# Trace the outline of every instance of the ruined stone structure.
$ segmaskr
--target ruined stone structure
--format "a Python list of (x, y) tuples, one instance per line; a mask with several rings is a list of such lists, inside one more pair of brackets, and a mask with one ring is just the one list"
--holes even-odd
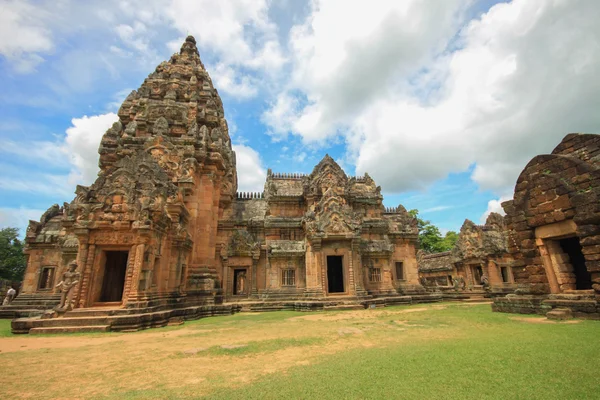
[(519, 288), (515, 294), (496, 299), (492, 307), (496, 311), (545, 314), (553, 318), (565, 318), (573, 315), (585, 318), (600, 318), (600, 194), (600, 135), (584, 134), (568, 134), (551, 154), (535, 156), (518, 177), (513, 200), (503, 203), (508, 226), (514, 233), (515, 240), (510, 242), (509, 251), (515, 260), (513, 266), (514, 276)]
[[(508, 253), (509, 234), (502, 216), (496, 213), (491, 213), (487, 219), (485, 225), (475, 225), (471, 220), (465, 220), (458, 236), (458, 240), (451, 251), (431, 254), (418, 253), (419, 275), (426, 287), (435, 287), (443, 292), (446, 298), (462, 297), (474, 294), (481, 294), (498, 295), (512, 293), (515, 288), (514, 279), (512, 271), (512, 259)], [(487, 278), (488, 288), (486, 288), (483, 281)]]
[(362, 305), (437, 300), (419, 285), (415, 253), (418, 225), (403, 207), (384, 209), (380, 189), (369, 176), (350, 177), (327, 155), (310, 175), (268, 174), (263, 193), (237, 193), (236, 159), (232, 149), (222, 103), (199, 57), (194, 38), (188, 36), (179, 53), (159, 65), (137, 90), (129, 95), (118, 112), (119, 120), (104, 134), (100, 147), (100, 175), (90, 187), (78, 186), (73, 202), (52, 206), (38, 222), (31, 221), (26, 236), (28, 263), (22, 293), (13, 307), (14, 313), (37, 314), (61, 301), (57, 283), (70, 263), (77, 262), (77, 284), (70, 304), (64, 304), (59, 313), (45, 312), (42, 318), (13, 320), (13, 332), (52, 332), (55, 327), (78, 325), (118, 330), (158, 326), (177, 320), (237, 311), (242, 307), (254, 309), (308, 309), (351, 302)]

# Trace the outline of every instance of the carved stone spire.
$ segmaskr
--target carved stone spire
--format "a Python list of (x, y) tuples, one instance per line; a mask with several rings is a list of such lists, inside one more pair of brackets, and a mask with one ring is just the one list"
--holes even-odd
[(150, 153), (176, 182), (180, 175), (185, 175), (189, 181), (190, 171), (183, 171), (181, 166), (193, 164), (184, 161), (190, 157), (195, 159), (198, 164), (213, 164), (228, 177), (228, 190), (235, 192), (236, 186), (235, 155), (232, 150), (230, 137), (221, 99), (201, 61), (195, 39), (189, 35), (182, 45), (179, 53), (174, 54), (168, 62), (162, 62), (144, 81), (138, 90), (132, 92), (124, 101), (118, 112), (119, 122), (106, 132), (99, 148), (101, 175), (109, 172), (119, 159), (141, 151)]

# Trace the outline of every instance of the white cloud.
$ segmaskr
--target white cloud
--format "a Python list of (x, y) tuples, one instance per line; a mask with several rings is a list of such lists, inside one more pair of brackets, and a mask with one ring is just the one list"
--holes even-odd
[(256, 34), (260, 38), (271, 38), (275, 36), (275, 25), (270, 22), (268, 16), (268, 0), (238, 0), (224, 1), (202, 0), (191, 2), (183, 0), (173, 0), (165, 11), (179, 31), (194, 35), (200, 47), (215, 51), (219, 56), (220, 61), (226, 64), (243, 64), (255, 58), (255, 52), (251, 37)]
[(292, 72), (290, 83), (282, 88), (276, 100), (262, 117), (274, 135), (283, 136), (289, 132), (301, 136), (305, 143), (326, 143), (328, 139), (342, 134), (359, 175), (367, 171), (388, 191), (393, 192), (425, 187), (453, 172), (463, 171), (476, 164), (472, 178), (480, 187), (501, 194), (511, 190), (519, 172), (532, 156), (550, 151), (567, 132), (599, 131), (600, 114), (595, 111), (600, 99), (600, 81), (597, 76), (600, 59), (600, 26), (597, 22), (600, 3), (586, 0), (519, 0), (495, 5), (484, 15), (466, 23), (469, 1), (447, 1), (432, 7), (428, 1), (379, 1), (366, 6), (361, 2), (314, 0), (311, 13), (305, 22), (294, 27), (291, 34)]
[(493, 212), (497, 213), (501, 215), (506, 215), (500, 203), (502, 203), (511, 199), (511, 196), (502, 196), (498, 199), (493, 199), (488, 202), (487, 209), (481, 217), (479, 221), (483, 224), (486, 220), (489, 215)]
[(266, 178), (266, 171), (263, 166), (259, 155), (253, 148), (243, 145), (238, 144), (232, 146), (236, 154), (236, 164), (238, 176), (238, 191), (245, 192), (249, 191), (254, 192), (263, 190), (264, 185)]
[(423, 209), (425, 210), (420, 211), (420, 214), (424, 214), (429, 213), (443, 211), (445, 210), (454, 208), (454, 206), (444, 205), (446, 206), (437, 206), (429, 208)]
[(99, 169), (98, 164), (99, 157), (98, 152), (98, 148), (102, 137), (106, 130), (112, 126), (112, 124), (118, 120), (118, 116), (114, 112), (105, 114), (79, 118), (73, 118), (71, 122), (72, 126), (66, 130), (65, 146), (67, 152), (70, 156), (70, 161), (74, 167), (71, 172), (69, 179), (70, 184), (78, 184), (89, 185), (95, 180)]
[(301, 152), (297, 154), (292, 158), (297, 162), (300, 163), (303, 163), (307, 156), (307, 153), (305, 152)]
[(15, 71), (21, 73), (29, 73), (34, 71), (36, 66), (45, 60), (39, 54), (47, 54), (53, 50), (53, 45), (51, 33), (44, 25), (45, 13), (33, 5), (20, 1), (16, 0), (3, 2), (0, 14), (0, 54), (12, 62)]
[(0, 153), (12, 154), (20, 157), (20, 160), (25, 161), (34, 162), (39, 165), (64, 166), (68, 165), (67, 154), (60, 142), (38, 141), (17, 142), (12, 140), (3, 140), (0, 149)]
[(47, 196), (60, 196), (66, 199), (73, 196), (71, 195), (76, 191), (72, 184), (68, 181), (67, 176), (58, 174), (34, 173), (13, 173), (8, 176), (0, 176), (0, 188), (5, 193), (13, 193), (18, 192), (32, 194), (39, 194)]
[(257, 93), (257, 89), (253, 82), (253, 78), (247, 75), (238, 76), (238, 73), (231, 67), (221, 63), (220, 63), (212, 67), (207, 67), (211, 72), (212, 79), (214, 80), (215, 86), (220, 92), (224, 92), (239, 99), (248, 99), (254, 97)]
[(40, 218), (45, 211), (45, 210), (27, 208), (23, 207), (15, 208), (4, 208), (0, 208), (0, 229), (8, 227), (15, 227), (19, 229), (19, 235), (22, 239), (25, 235), (29, 220), (39, 221)]
[(274, 102), (270, 106), (270, 108), (263, 113), (260, 120), (270, 128), (269, 134), (273, 135), (276, 138), (281, 138), (286, 136), (288, 132), (293, 130), (294, 123), (297, 117), (297, 113), (301, 110), (299, 108), (299, 103), (296, 97), (284, 92), (279, 94)]

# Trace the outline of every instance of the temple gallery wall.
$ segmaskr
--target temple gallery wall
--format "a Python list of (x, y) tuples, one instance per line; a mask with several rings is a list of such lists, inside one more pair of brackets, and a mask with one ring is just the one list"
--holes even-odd
[(569, 134), (550, 155), (537, 156), (525, 168), (516, 184), (514, 200), (504, 203), (506, 218), (494, 213), (481, 227), (465, 220), (456, 246), (450, 253), (418, 254), (418, 222), (402, 207), (384, 208), (381, 189), (368, 174), (349, 177), (331, 157), (325, 156), (309, 175), (268, 173), (262, 193), (237, 193), (236, 157), (232, 147), (221, 99), (200, 59), (194, 38), (190, 36), (168, 62), (162, 62), (123, 103), (118, 112), (119, 120), (104, 134), (99, 149), (99, 175), (91, 187), (77, 186), (72, 202), (51, 206), (38, 221), (31, 221), (26, 234), (27, 268), (21, 293), (11, 305), (0, 307), (0, 316), (13, 318), (13, 333), (47, 333), (89, 327), (99, 330), (133, 330), (179, 322), (186, 319), (251, 310), (302, 310), (350, 307), (372, 307), (475, 297), (493, 297), (495, 311), (546, 313), (559, 317), (571, 315), (594, 318), (599, 316), (600, 270), (600, 229), (598, 153), (600, 138), (596, 135)]

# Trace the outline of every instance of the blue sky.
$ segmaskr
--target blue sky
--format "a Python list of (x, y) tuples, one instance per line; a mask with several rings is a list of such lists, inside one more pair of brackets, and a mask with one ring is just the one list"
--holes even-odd
[(568, 132), (600, 132), (598, 65), (600, 61), (600, 4), (587, 0), (557, 1), (535, 0), (494, 1), (452, 0), (441, 2), (414, 0), (343, 1), (231, 0), (218, 2), (174, 0), (50, 1), (0, 0), (0, 226), (26, 227), (27, 219), (38, 219), (49, 205), (72, 200), (75, 184), (91, 184), (97, 171), (97, 148), (101, 135), (114, 120), (121, 101), (160, 63), (178, 49), (187, 33), (195, 35), (203, 61), (223, 99), (238, 159), (240, 190), (261, 191), (267, 167), (279, 172), (309, 172), (327, 152), (351, 175), (370, 174), (383, 189), (385, 206), (403, 205), (408, 209), (415, 208), (444, 231), (459, 229), (466, 217), (480, 224), (488, 211), (500, 211), (500, 201), (510, 199), (518, 173), (534, 155), (549, 152)]

